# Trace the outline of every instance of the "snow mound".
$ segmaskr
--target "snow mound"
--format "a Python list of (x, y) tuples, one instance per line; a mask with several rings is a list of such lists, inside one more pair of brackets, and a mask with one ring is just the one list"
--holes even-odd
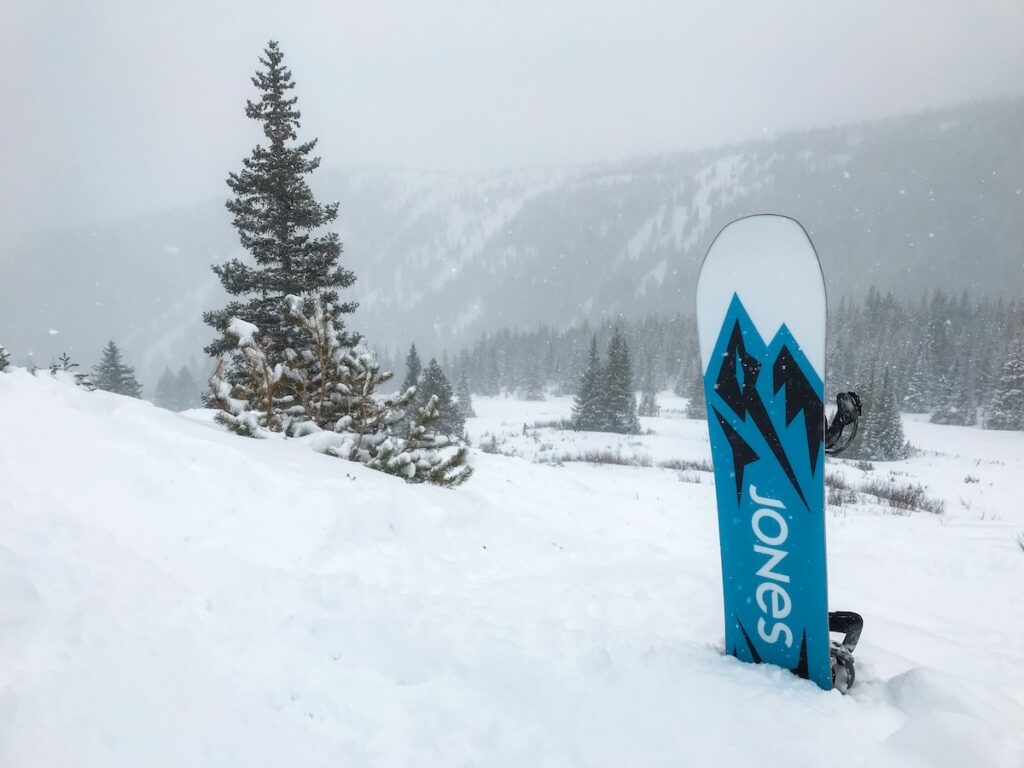
[[(972, 528), (923, 519), (849, 515), (834, 538), (834, 579), (849, 586), (838, 597), (867, 614), (860, 682), (850, 697), (825, 692), (779, 668), (752, 666), (722, 655), (720, 571), (712, 486), (664, 469), (578, 464), (543, 466), (504, 456), (478, 455), (474, 479), (457, 491), (413, 485), (310, 450), (302, 441), (241, 439), (210, 423), (210, 413), (173, 414), (144, 403), (15, 369), (0, 379), (0, 766), (50, 766), (617, 766), (821, 766), (838, 760), (845, 766), (963, 765), (1015, 768), (1022, 764), (1022, 658), (1010, 560), (990, 568), (993, 541)], [(914, 580), (899, 578), (910, 551), (919, 563), (961, 557)], [(1004, 600), (1004, 615), (969, 614), (981, 592)], [(874, 541), (870, 577), (858, 583), (855, 551)], [(961, 679), (925, 670), (959, 653)], [(921, 601), (922, 590), (939, 590), (965, 579), (972, 589), (947, 589), (943, 601)], [(507, 419), (521, 425), (527, 405), (506, 401)], [(695, 459), (703, 448), (695, 437), (679, 439)], [(968, 623), (948, 621), (957, 612), (971, 615)]]

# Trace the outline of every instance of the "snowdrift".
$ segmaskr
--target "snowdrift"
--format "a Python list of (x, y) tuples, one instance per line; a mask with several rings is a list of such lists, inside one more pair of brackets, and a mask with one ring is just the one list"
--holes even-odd
[[(835, 607), (860, 610), (867, 619), (856, 689), (844, 698), (775, 668), (742, 664), (721, 654), (721, 594), (713, 495), (708, 478), (652, 467), (535, 464), (518, 458), (477, 454), (475, 478), (456, 492), (413, 485), (313, 451), (301, 441), (240, 439), (218, 428), (203, 412), (181, 415), (17, 369), (0, 381), (0, 766), (572, 766), (821, 766), (1007, 766), (1024, 765), (1023, 556), (1008, 533), (1016, 520), (979, 520), (975, 511), (903, 518), (858, 508), (829, 519), (831, 595)], [(907, 462), (903, 470), (947, 478), (947, 498), (961, 493), (964, 474), (980, 475), (992, 498), (1008, 493), (1024, 452), (1019, 440), (1011, 463), (977, 430), (969, 430), (982, 458), (937, 454)], [(695, 459), (707, 454), (701, 424), (668, 417), (652, 421), (655, 448)], [(475, 430), (526, 421), (515, 401), (482, 401)]]

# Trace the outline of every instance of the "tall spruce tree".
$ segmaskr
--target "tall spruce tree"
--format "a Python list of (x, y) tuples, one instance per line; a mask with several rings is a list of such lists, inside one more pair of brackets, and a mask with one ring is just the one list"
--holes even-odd
[(707, 419), (707, 409), (703, 376), (699, 371), (690, 376), (689, 385), (686, 390), (685, 395), (688, 399), (686, 409), (686, 417), (692, 419)]
[(110, 341), (103, 349), (101, 362), (93, 368), (95, 375), (94, 384), (96, 388), (110, 392), (140, 399), (142, 389), (135, 377), (134, 368), (128, 366), (123, 362), (120, 350), (114, 342)]
[(575, 429), (586, 431), (597, 431), (603, 427), (600, 418), (603, 371), (598, 350), (596, 334), (591, 341), (587, 365), (578, 384), (572, 414), (572, 421)]
[(471, 391), (468, 378), (464, 368), (460, 374), (456, 389), (457, 405), (460, 413), (465, 420), (476, 416), (473, 406)]
[(638, 410), (638, 415), (646, 417), (654, 417), (659, 415), (660, 409), (657, 403), (657, 389), (654, 374), (653, 361), (649, 351), (645, 356), (645, 363), (642, 377), (641, 378), (641, 398)]
[(1024, 430), (1024, 345), (1018, 344), (1010, 349), (1000, 375), (996, 383), (991, 401), (987, 409), (984, 425), (985, 429), (1002, 430)]
[(174, 411), (178, 411), (178, 400), (177, 379), (168, 366), (165, 368), (158, 381), (154, 397), (154, 404), (159, 407)]
[(532, 401), (543, 401), (545, 398), (538, 368), (536, 361), (531, 360), (527, 365), (520, 387), (520, 395), (523, 400)]
[(627, 342), (620, 328), (616, 326), (609, 343), (602, 394), (604, 431), (628, 434), (636, 434), (640, 432), (633, 381), (633, 371)]
[(186, 410), (200, 406), (200, 397), (199, 388), (190, 370), (187, 366), (182, 366), (179, 371), (176, 377), (176, 386), (178, 410)]
[(875, 369), (871, 369), (866, 386), (859, 388), (864, 408), (864, 412), (859, 425), (858, 434), (843, 457), (860, 459), (886, 461), (906, 458), (909, 453), (909, 446), (904, 435), (901, 418), (896, 400), (891, 372), (887, 368), (880, 377)]
[[(247, 101), (245, 114), (260, 122), (269, 145), (256, 145), (238, 173), (230, 173), (227, 182), (235, 197), (226, 203), (241, 243), (255, 262), (254, 266), (235, 259), (213, 267), (225, 290), (235, 297), (225, 308), (204, 313), (204, 321), (224, 334), (233, 316), (259, 326), (271, 362), (283, 360), (285, 349), (301, 341), (293, 325), (281, 314), (285, 295), (317, 296), (328, 309), (339, 332), (345, 332), (340, 316), (355, 311), (356, 303), (339, 301), (339, 290), (351, 286), (355, 279), (355, 274), (339, 265), (342, 244), (337, 233), (318, 231), (336, 219), (339, 203), (321, 204), (315, 198), (305, 178), (320, 165), (320, 157), (311, 156), (318, 140), (296, 143), (300, 119), (296, 97), (287, 95), (295, 85), (276, 41), (270, 41), (260, 60), (262, 67), (251, 80), (260, 93), (258, 101)], [(222, 335), (205, 348), (210, 355), (218, 356), (235, 349), (228, 337)]]
[(909, 455), (909, 448), (903, 430), (901, 416), (897, 405), (892, 374), (888, 368), (884, 372), (875, 407), (877, 414), (871, 425), (876, 432), (875, 439), (875, 455), (871, 458), (879, 460), (895, 460), (905, 458)]

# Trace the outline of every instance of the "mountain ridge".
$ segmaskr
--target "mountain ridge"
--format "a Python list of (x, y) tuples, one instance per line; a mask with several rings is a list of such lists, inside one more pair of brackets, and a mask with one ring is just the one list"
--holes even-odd
[[(697, 269), (710, 240), (729, 220), (753, 213), (780, 212), (802, 221), (819, 250), (832, 298), (860, 295), (871, 286), (913, 297), (929, 289), (967, 289), (980, 294), (1010, 296), (1024, 292), (1024, 98), (986, 102), (828, 128), (817, 128), (707, 149), (561, 167), (522, 168), (491, 172), (348, 169), (319, 171), (311, 179), (318, 196), (342, 202), (338, 229), (346, 246), (343, 259), (359, 278), (348, 296), (362, 304), (351, 324), (376, 343), (405, 345), (414, 340), (427, 350), (453, 349), (500, 327), (559, 326), (621, 314), (690, 312)], [(9, 261), (0, 295), (0, 328), (15, 357), (31, 350), (38, 365), (64, 350), (93, 357), (108, 337), (116, 337), (147, 378), (154, 378), (165, 363), (198, 358), (211, 333), (200, 321), (201, 311), (225, 301), (209, 265), (240, 254), (227, 211), (213, 201), (111, 224), (32, 237)]]

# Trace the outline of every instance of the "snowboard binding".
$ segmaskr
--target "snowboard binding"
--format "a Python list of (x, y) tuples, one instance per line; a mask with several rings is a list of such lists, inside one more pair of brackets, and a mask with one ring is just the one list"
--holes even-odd
[(833, 687), (844, 695), (855, 682), (855, 669), (853, 655), (863, 627), (863, 619), (859, 614), (852, 612), (838, 611), (829, 613), (829, 631), (845, 634), (841, 642), (831, 641), (830, 656)]
[[(861, 400), (855, 392), (842, 392), (837, 395), (837, 410), (825, 433), (825, 453), (829, 455), (836, 455), (844, 451), (852, 442), (857, 434), (862, 408)], [(853, 425), (845, 438), (841, 440), (845, 427)]]

